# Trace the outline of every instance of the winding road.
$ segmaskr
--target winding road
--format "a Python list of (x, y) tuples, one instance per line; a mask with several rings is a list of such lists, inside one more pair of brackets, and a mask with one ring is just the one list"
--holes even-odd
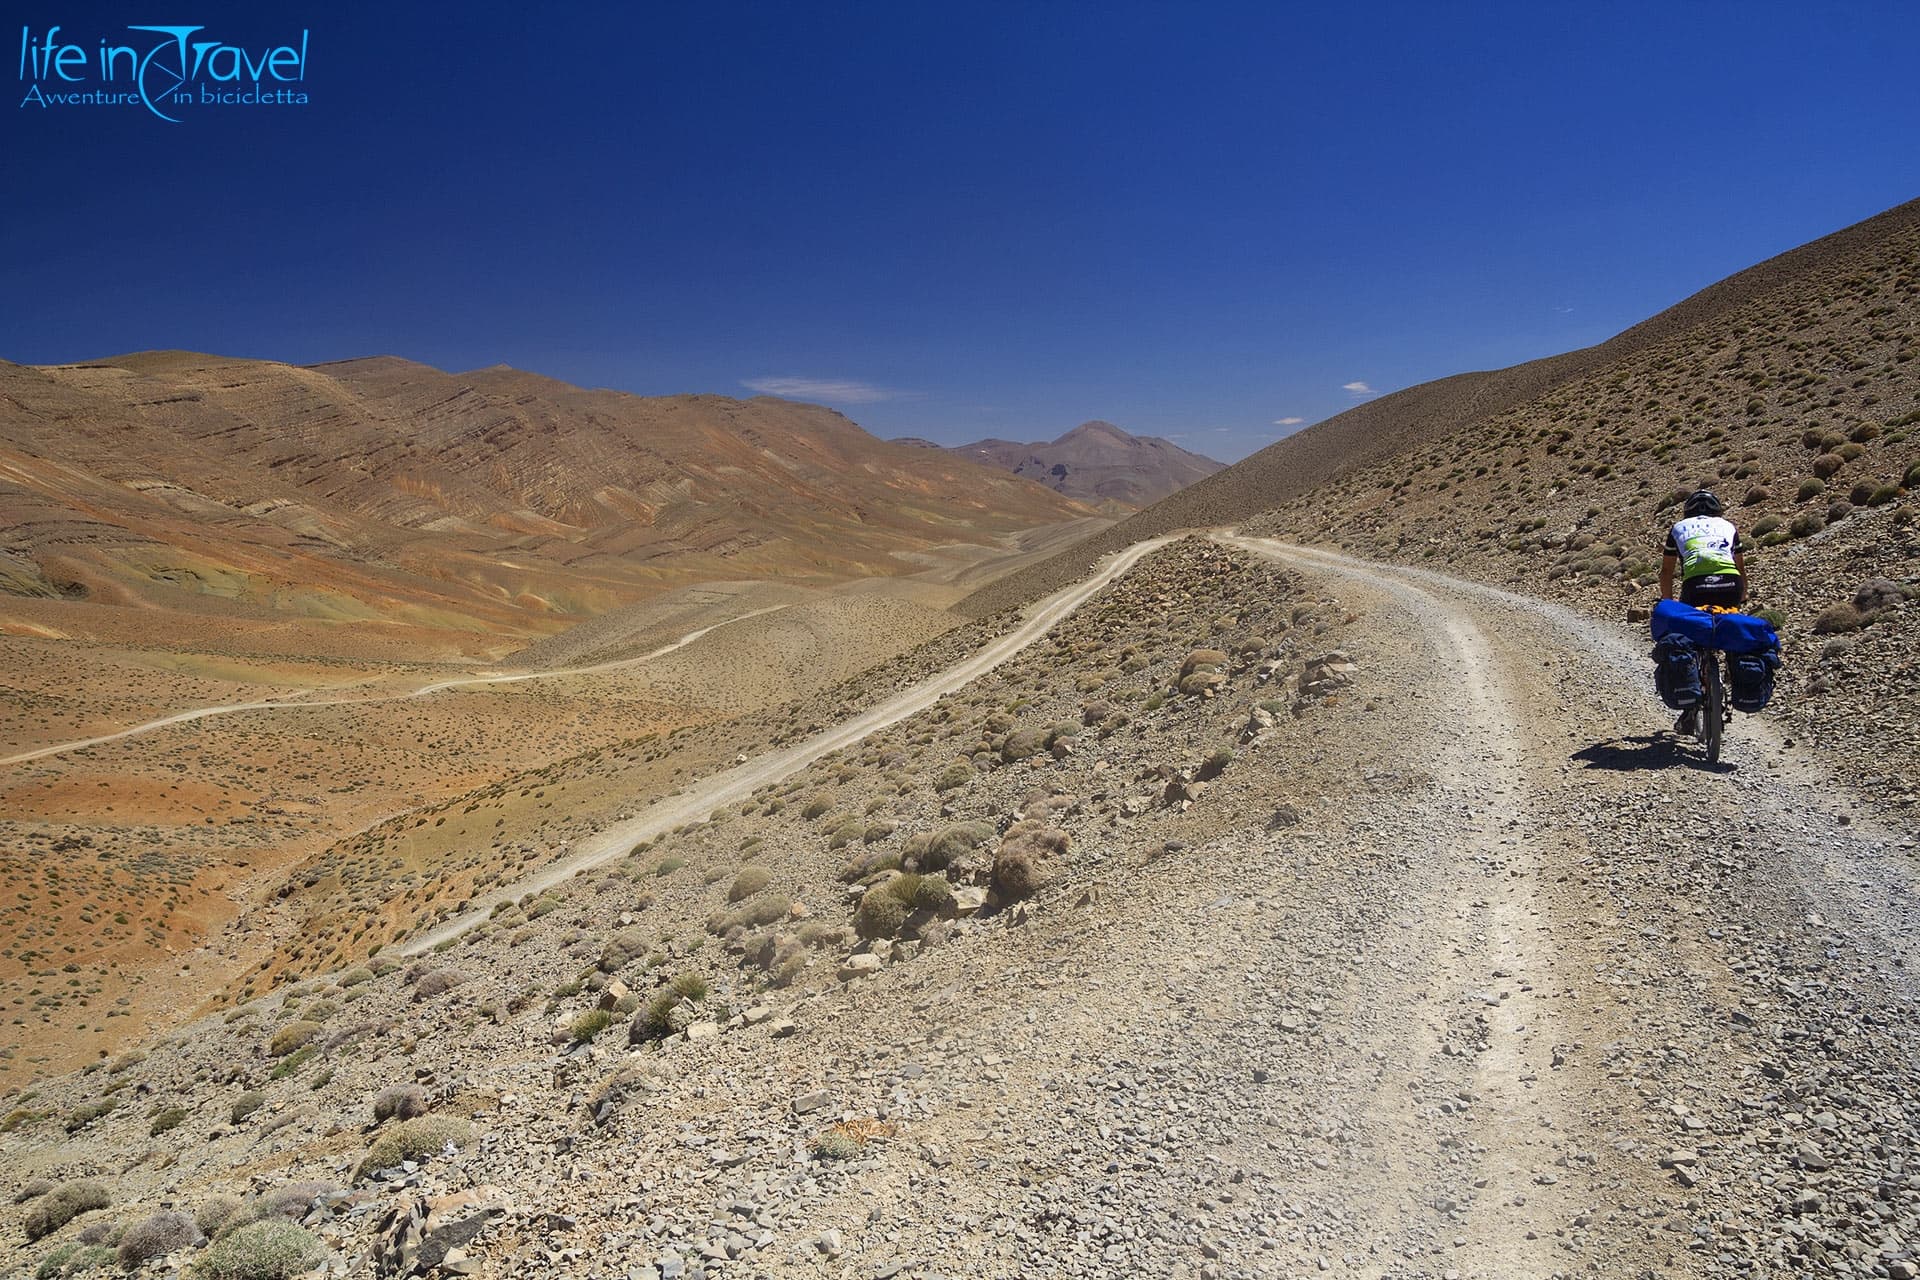
[(791, 607), (780, 605), (745, 613), (695, 630), (643, 655), (590, 665), (520, 673), (467, 676), (438, 681), (404, 692), (328, 698), (292, 697), (215, 705), (173, 713), (107, 734), (59, 743), (0, 758), (0, 766), (31, 762), (207, 718), (263, 710), (293, 710), (411, 700), (451, 690), (603, 673), (641, 665), (680, 649), (721, 628)]

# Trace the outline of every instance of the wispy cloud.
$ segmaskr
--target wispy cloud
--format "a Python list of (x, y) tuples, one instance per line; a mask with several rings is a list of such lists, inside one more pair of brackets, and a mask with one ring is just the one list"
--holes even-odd
[(1342, 389), (1357, 397), (1362, 397), (1377, 394), (1367, 382), (1360, 380), (1355, 380), (1342, 385)]
[(763, 377), (743, 380), (741, 385), (756, 392), (785, 398), (843, 404), (867, 404), (909, 397), (910, 393), (855, 380), (796, 377)]
[(1303, 417), (1297, 416), (1289, 416), (1274, 420), (1272, 425), (1285, 427), (1296, 426), (1301, 424), (1305, 421)]

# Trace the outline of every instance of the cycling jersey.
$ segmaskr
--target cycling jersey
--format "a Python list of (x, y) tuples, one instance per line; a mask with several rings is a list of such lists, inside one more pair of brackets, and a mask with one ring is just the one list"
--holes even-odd
[(1666, 538), (1664, 554), (1678, 557), (1681, 563), (1681, 579), (1685, 583), (1707, 575), (1738, 577), (1735, 554), (1745, 554), (1747, 547), (1734, 525), (1726, 519), (1715, 516), (1696, 516), (1683, 519), (1672, 527)]

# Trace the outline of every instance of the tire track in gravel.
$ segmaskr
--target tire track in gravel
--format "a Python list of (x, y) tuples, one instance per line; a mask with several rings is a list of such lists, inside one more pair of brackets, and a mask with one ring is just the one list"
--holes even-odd
[[(1432, 652), (1401, 655), (1425, 704), (1439, 703), (1434, 721), (1409, 734), (1409, 746), (1426, 746), (1443, 799), (1431, 816), (1423, 894), (1406, 902), (1396, 925), (1407, 944), (1388, 972), (1409, 979), (1364, 1015), (1372, 1024), (1358, 1054), (1386, 1067), (1370, 1086), (1374, 1122), (1408, 1158), (1367, 1198), (1385, 1210), (1382, 1230), (1423, 1216), (1445, 1222), (1448, 1272), (1486, 1276), (1548, 1275), (1564, 1264), (1551, 1241), (1580, 1208), (1566, 1168), (1553, 1166), (1560, 1143), (1547, 1135), (1564, 1133), (1575, 1121), (1552, 1054), (1564, 1035), (1545, 992), (1556, 989), (1556, 946), (1539, 923), (1544, 908), (1537, 894), (1547, 833), (1531, 820), (1536, 807), (1523, 703), (1504, 675), (1486, 636), (1467, 614), (1418, 585), (1360, 566), (1266, 540), (1229, 537), (1221, 541), (1313, 575), (1328, 576), (1406, 616)], [(1438, 1079), (1453, 1085), (1453, 1096), (1433, 1104)], [(1471, 1176), (1450, 1178), (1464, 1149)], [(1405, 1203), (1414, 1188), (1425, 1203)], [(1409, 1038), (1408, 1025), (1427, 1034)]]
[[(1414, 568), (1374, 564), (1323, 550), (1273, 546), (1295, 568), (1374, 584), (1389, 594), (1425, 593), (1449, 615), (1481, 619), (1479, 632), (1528, 715), (1517, 720), (1531, 787), (1525, 819), (1535, 863), (1552, 887), (1533, 903), (1551, 923), (1549, 967), (1569, 1042), (1554, 1123), (1571, 1162), (1596, 1173), (1593, 1207), (1572, 1220), (1608, 1274), (1625, 1274), (1629, 1252), (1657, 1275), (1920, 1274), (1920, 1185), (1910, 1153), (1920, 1130), (1920, 1043), (1916, 1043), (1916, 838), (1892, 813), (1874, 813), (1848, 787), (1836, 757), (1797, 751), (1764, 717), (1739, 718), (1717, 769), (1665, 731), (1640, 644), (1623, 632), (1540, 600)], [(1562, 1212), (1577, 1200), (1559, 1168)]]

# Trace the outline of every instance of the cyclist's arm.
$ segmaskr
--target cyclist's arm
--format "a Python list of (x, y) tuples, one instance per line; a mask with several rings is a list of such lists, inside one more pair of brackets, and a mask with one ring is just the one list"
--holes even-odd
[(1733, 553), (1735, 572), (1739, 575), (1741, 583), (1741, 599), (1743, 603), (1752, 597), (1753, 591), (1753, 585), (1747, 571), (1744, 550), (1736, 548)]
[(1666, 600), (1674, 597), (1674, 580), (1678, 557), (1670, 552), (1662, 556), (1659, 582), (1661, 597)]

